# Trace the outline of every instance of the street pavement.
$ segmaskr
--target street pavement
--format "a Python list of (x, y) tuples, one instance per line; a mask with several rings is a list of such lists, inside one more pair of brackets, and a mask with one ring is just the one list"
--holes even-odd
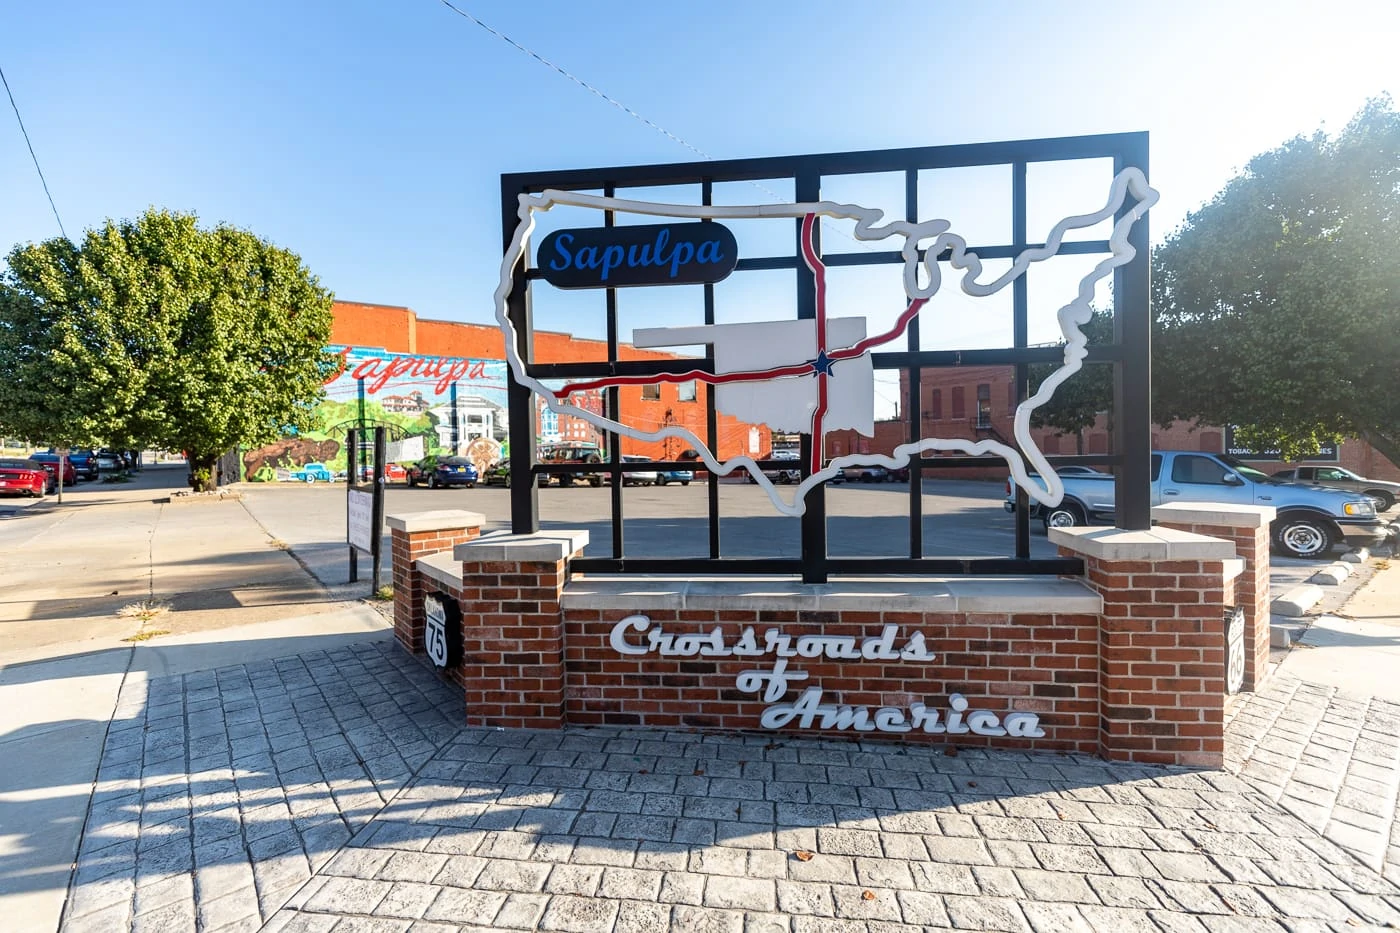
[[(19, 633), (0, 653), (0, 929), (21, 931), (488, 930), (859, 933), (954, 929), (1033, 931), (1367, 930), (1400, 927), (1400, 702), (1356, 687), (1386, 680), (1400, 628), (1400, 569), (1377, 562), (1373, 578), (1316, 626), (1318, 646), (1291, 651), (1266, 689), (1237, 708), (1222, 772), (1112, 764), (1085, 757), (766, 736), (590, 729), (549, 732), (463, 728), (460, 694), (395, 647), (375, 609), (315, 584), (241, 501), (169, 507), (144, 490), (71, 504), (0, 523), (0, 638)], [(130, 643), (112, 620), (108, 592), (164, 596), (173, 607), (147, 623), (175, 633)], [(154, 541), (141, 561), (116, 548), (65, 548), (130, 522), (125, 541)], [(72, 590), (56, 582), (45, 596), (32, 589), (61, 561), (81, 561)], [(43, 615), (78, 644), (36, 631)], [(26, 561), (37, 568), (11, 588), (10, 571)]]

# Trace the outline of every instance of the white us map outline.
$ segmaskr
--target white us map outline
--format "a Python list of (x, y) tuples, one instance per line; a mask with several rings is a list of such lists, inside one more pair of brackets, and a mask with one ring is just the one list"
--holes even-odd
[[(1063, 500), (1063, 482), (1030, 437), (1031, 412), (1047, 403), (1056, 389), (1082, 367), (1088, 339), (1080, 327), (1091, 319), (1095, 285), (1137, 255), (1128, 238), (1132, 227), (1160, 198), (1139, 168), (1125, 167), (1113, 178), (1105, 206), (1091, 213), (1066, 217), (1056, 224), (1042, 245), (1022, 250), (1005, 274), (981, 283), (982, 262), (943, 218), (914, 223), (898, 219), (880, 227), (885, 211), (829, 201), (730, 206), (672, 204), (632, 200), (553, 189), (519, 196), (518, 224), (502, 259), (499, 283), (494, 295), (495, 315), (505, 337), (505, 357), (516, 380), (540, 396), (552, 411), (577, 417), (602, 430), (650, 443), (676, 437), (695, 449), (708, 468), (719, 476), (743, 469), (765, 490), (778, 513), (795, 517), (804, 514), (806, 493), (852, 466), (902, 467), (925, 451), (956, 451), (972, 456), (996, 454), (1005, 460), (1014, 480), (1033, 499), (1049, 507)], [(1113, 225), (1108, 255), (1080, 280), (1075, 298), (1057, 310), (1057, 322), (1065, 339), (1064, 360), (1015, 411), (1012, 432), (1020, 450), (996, 440), (922, 438), (895, 447), (892, 454), (851, 454), (834, 458), (796, 486), (793, 501), (787, 502), (751, 456), (741, 455), (721, 462), (700, 438), (684, 426), (670, 425), (651, 432), (623, 424), (566, 401), (568, 392), (555, 391), (529, 375), (517, 350), (516, 331), (507, 313), (507, 303), (514, 286), (514, 268), (524, 261), (536, 214), (558, 205), (685, 219), (804, 218), (811, 216), (855, 221), (854, 238), (865, 242), (903, 235), (903, 283), (914, 315), (943, 286), (938, 258), (946, 253), (950, 268), (962, 271), (960, 287), (970, 297), (987, 297), (1003, 289), (1036, 263), (1057, 255), (1068, 231), (1094, 226), (1117, 213), (1131, 195), (1137, 203)], [(816, 274), (821, 259), (807, 258)], [(926, 241), (924, 260), (919, 260), (920, 247)], [(816, 439), (817, 457), (824, 445)]]

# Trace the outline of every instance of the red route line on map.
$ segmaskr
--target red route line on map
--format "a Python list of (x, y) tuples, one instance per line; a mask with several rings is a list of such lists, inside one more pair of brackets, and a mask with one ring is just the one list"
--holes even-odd
[[(566, 384), (554, 395), (557, 400), (579, 392), (625, 385), (643, 385), (659, 383), (678, 383), (693, 380), (712, 385), (759, 381), (785, 377), (815, 374), (818, 378), (818, 405), (812, 416), (811, 435), (814, 439), (810, 473), (820, 472), (822, 452), (822, 422), (828, 408), (828, 373), (819, 372), (812, 361), (756, 371), (752, 370), (717, 374), (697, 370), (641, 376), (617, 376)], [(826, 349), (826, 268), (815, 251), (814, 237), (816, 213), (804, 214), (802, 229), (802, 248), (804, 259), (813, 273), (816, 287), (816, 340), (818, 359)], [(928, 298), (918, 298), (911, 301), (888, 331), (862, 340), (850, 347), (826, 353), (827, 361), (834, 362), (857, 358), (872, 348), (883, 344), (899, 336), (927, 302)]]
[[(802, 249), (805, 261), (814, 275), (815, 291), (816, 346), (818, 361), (826, 356), (826, 267), (817, 254), (814, 241), (815, 214), (809, 213), (804, 216), (802, 227)], [(818, 404), (812, 415), (810, 431), (811, 443), (811, 459), (809, 465), (809, 474), (820, 472), (824, 447), (823, 420), (828, 408), (828, 371), (830, 367), (829, 361), (823, 371), (816, 371), (818, 382)]]

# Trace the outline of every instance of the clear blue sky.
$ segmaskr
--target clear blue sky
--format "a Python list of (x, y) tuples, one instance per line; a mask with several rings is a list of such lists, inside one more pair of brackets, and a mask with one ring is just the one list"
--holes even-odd
[[(691, 160), (692, 153), (432, 0), (241, 0), (237, 3), (113, 2), (16, 3), (6, 4), (0, 58), (70, 237), (110, 217), (132, 217), (150, 205), (197, 212), (205, 222), (227, 221), (293, 250), (342, 299), (411, 306), (423, 317), (486, 322), (500, 259), (499, 175), (506, 171)], [(708, 4), (463, 0), (462, 7), (717, 159), (1141, 130), (1152, 132), (1152, 182), (1163, 194), (1151, 222), (1158, 241), (1258, 152), (1322, 125), (1338, 130), (1370, 95), (1400, 95), (1400, 14), (1393, 0), (1324, 5), (1287, 2), (1080, 2), (1060, 4), (717, 0)], [(57, 235), (57, 227), (7, 101), (0, 101), (0, 249)]]

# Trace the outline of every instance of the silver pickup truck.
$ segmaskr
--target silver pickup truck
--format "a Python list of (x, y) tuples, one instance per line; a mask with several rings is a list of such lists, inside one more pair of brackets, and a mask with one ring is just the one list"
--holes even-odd
[[(1398, 529), (1378, 518), (1372, 500), (1363, 494), (1275, 479), (1233, 457), (1201, 452), (1163, 451), (1152, 453), (1151, 503), (1155, 505), (1191, 501), (1274, 506), (1278, 514), (1270, 529), (1274, 548), (1292, 557), (1317, 558), (1326, 556), (1335, 545), (1376, 546), (1394, 541)], [(1047, 528), (1113, 523), (1116, 480), (1112, 475), (1062, 475), (1065, 493), (1060, 505), (1049, 507), (1031, 502), (1031, 518), (1040, 517)], [(1006, 511), (1015, 511), (1014, 490), (1005, 503)]]

